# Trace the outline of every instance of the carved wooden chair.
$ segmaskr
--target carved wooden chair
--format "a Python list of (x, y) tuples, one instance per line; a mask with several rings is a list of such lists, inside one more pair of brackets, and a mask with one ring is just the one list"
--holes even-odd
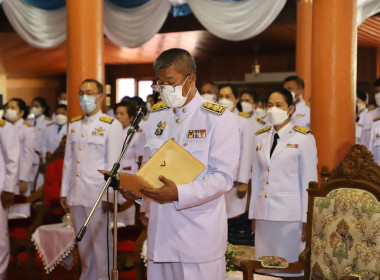
[(257, 269), (267, 269), (292, 272), (302, 270), (306, 271), (304, 279), (322, 280), (351, 279), (379, 279), (380, 273), (380, 168), (373, 160), (373, 156), (364, 146), (354, 145), (339, 164), (330, 173), (324, 168), (322, 173), (321, 188), (318, 188), (317, 182), (310, 182), (309, 187), (308, 222), (306, 248), (300, 255), (298, 261), (294, 263), (289, 263), (284, 259), (276, 257), (264, 257), (257, 260), (242, 260), (239, 267), (243, 270), (244, 279), (253, 279), (253, 271)]

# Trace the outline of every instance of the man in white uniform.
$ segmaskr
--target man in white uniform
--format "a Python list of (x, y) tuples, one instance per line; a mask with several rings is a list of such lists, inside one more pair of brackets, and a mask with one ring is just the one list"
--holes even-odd
[(239, 155), (239, 134), (236, 119), (224, 106), (212, 103), (201, 97), (195, 86), (196, 78), (196, 67), (193, 57), (184, 49), (169, 49), (161, 54), (154, 63), (157, 79), (157, 84), (152, 86), (155, 91), (159, 91), (165, 104), (156, 104), (153, 108), (147, 124), (144, 162), (152, 155), (169, 139), (173, 139), (202, 163), (206, 168), (194, 181), (183, 185), (177, 185), (169, 178), (159, 177), (165, 185), (159, 189), (141, 188), (141, 192), (152, 199), (150, 206), (150, 214), (148, 230), (148, 279), (177, 280), (208, 280), (225, 280), (225, 255), (227, 243), (227, 221), (225, 201), (223, 194), (231, 189), (237, 170)]
[[(70, 211), (75, 233), (77, 234), (88, 216), (104, 184), (103, 176), (96, 170), (100, 169), (110, 170), (121, 151), (123, 140), (123, 133), (121, 123), (101, 112), (101, 107), (104, 96), (102, 84), (95, 80), (87, 79), (81, 83), (79, 94), (80, 106), (87, 115), (73, 118), (69, 125), (65, 153), (61, 190), (61, 204), (66, 211)], [(106, 234), (107, 228), (106, 215), (99, 206), (95, 211), (82, 240), (78, 245), (82, 269), (80, 280), (108, 279), (107, 268), (107, 241)], [(111, 231), (108, 236), (111, 237)]]
[(304, 83), (303, 79), (298, 76), (290, 76), (285, 78), (283, 83), (283, 87), (292, 93), (295, 105), (295, 112), (292, 117), (291, 122), (295, 125), (300, 126), (306, 128), (310, 128), (310, 103), (305, 101), (303, 98), (304, 88)]
[(20, 142), (14, 140), (18, 138), (16, 129), (13, 125), (3, 120), (0, 120), (0, 189), (1, 193), (0, 212), (0, 280), (6, 280), (6, 273), (9, 261), (9, 240), (7, 210), (13, 201), (13, 195), (16, 191), (18, 180), (19, 161), (20, 153)]

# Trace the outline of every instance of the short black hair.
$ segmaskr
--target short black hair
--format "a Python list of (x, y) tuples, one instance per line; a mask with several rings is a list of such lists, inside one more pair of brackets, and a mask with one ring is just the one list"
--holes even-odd
[(186, 76), (192, 73), (196, 74), (197, 70), (196, 65), (194, 59), (190, 53), (186, 50), (179, 48), (173, 48), (164, 51), (157, 57), (154, 63), (154, 68), (156, 72), (161, 69), (167, 68), (173, 65), (178, 72), (184, 76)]
[(67, 111), (67, 106), (64, 104), (58, 104), (56, 108), (56, 110), (60, 108), (65, 109), (63, 110)]
[(359, 90), (357, 90), (357, 98), (361, 99), (363, 102), (367, 102), (368, 100), (368, 95), (365, 91)]
[(380, 77), (376, 79), (374, 83), (374, 87), (379, 87), (380, 85)]
[(240, 97), (239, 93), (238, 88), (235, 84), (229, 83), (226, 83), (219, 85), (218, 90), (219, 92), (222, 88), (229, 87), (230, 87), (236, 99), (238, 99)]
[(263, 107), (267, 108), (268, 102), (268, 97), (264, 96), (266, 97), (262, 96), (259, 96), (257, 102), (257, 103), (261, 102), (263, 105)]
[(22, 117), (24, 120), (27, 117), (28, 113), (28, 108), (24, 100), (20, 98), (13, 98), (9, 100), (8, 103), (11, 101), (12, 101), (16, 102), (18, 107), (19, 107), (20, 111), (24, 111), (24, 113)]
[(36, 97), (31, 101), (33, 102), (35, 101), (39, 103), (44, 110), (43, 114), (46, 116), (49, 116), (50, 108), (47, 103), (46, 99), (42, 97)]
[(245, 93), (249, 95), (253, 98), (255, 104), (256, 103), (258, 102), (258, 95), (255, 91), (251, 90), (244, 90), (240, 92), (240, 96), (241, 96)]
[(83, 85), (83, 84), (88, 82), (93, 83), (95, 83), (97, 87), (98, 91), (99, 94), (103, 93), (103, 86), (100, 82), (95, 79), (84, 79), (86, 80), (82, 81), (81, 85)]
[(146, 104), (141, 97), (137, 96), (134, 96), (131, 100), (135, 102), (137, 105), (138, 108), (139, 106), (142, 110), (144, 114), (145, 115), (146, 115), (148, 111), (147, 110)]
[(291, 81), (295, 81), (297, 84), (298, 88), (304, 89), (304, 82), (302, 78), (296, 75), (291, 75), (293, 76), (289, 76), (284, 79), (283, 83), (285, 83)]
[(126, 101), (123, 101), (119, 103), (116, 104), (114, 108), (114, 112), (116, 113), (117, 108), (120, 107), (125, 107), (129, 116), (134, 118), (136, 116), (137, 110), (137, 105), (134, 101), (130, 100)]
[[(296, 105), (294, 103), (293, 97), (291, 92), (286, 89), (282, 88), (280, 88), (276, 90), (271, 92), (268, 97), (268, 100), (273, 93), (277, 93), (281, 94), (284, 98), (286, 103), (287, 103), (288, 107), (293, 106), (295, 107)], [(289, 119), (291, 116), (290, 114)]]

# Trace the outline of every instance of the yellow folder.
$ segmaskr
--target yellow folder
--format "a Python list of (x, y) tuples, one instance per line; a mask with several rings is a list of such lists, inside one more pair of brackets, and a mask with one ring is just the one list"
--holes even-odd
[[(123, 173), (118, 173), (120, 176), (120, 187), (139, 194), (143, 197), (143, 196), (138, 190), (141, 186), (155, 188), (161, 188), (164, 184), (158, 179), (160, 175), (162, 175), (167, 178), (173, 180), (177, 185), (191, 183), (205, 168), (205, 166), (173, 140), (171, 139), (164, 144), (157, 151), (135, 175)], [(98, 170), (102, 173), (109, 173), (109, 171)]]

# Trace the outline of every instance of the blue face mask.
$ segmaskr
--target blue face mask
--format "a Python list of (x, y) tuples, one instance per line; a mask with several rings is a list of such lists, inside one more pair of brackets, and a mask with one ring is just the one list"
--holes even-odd
[(80, 106), (85, 113), (88, 114), (92, 112), (97, 108), (97, 104), (95, 103), (96, 97), (88, 95), (82, 95), (84, 96), (79, 96)]

